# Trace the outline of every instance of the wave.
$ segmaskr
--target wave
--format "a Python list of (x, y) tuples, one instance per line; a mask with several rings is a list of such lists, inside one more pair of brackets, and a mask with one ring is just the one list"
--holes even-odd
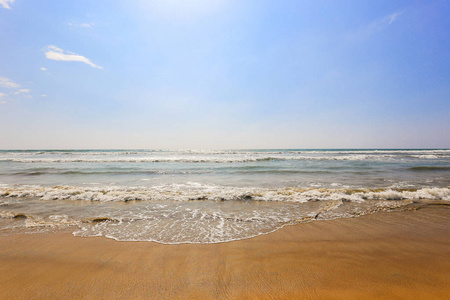
[(26, 214), (22, 213), (17, 213), (8, 211), (4, 211), (0, 210), (0, 218), (9, 219), (26, 219), (29, 217)]
[[(6, 211), (0, 211), (0, 216), (11, 220), (9, 228), (24, 229), (31, 233), (51, 231), (69, 227), (74, 228), (73, 235), (82, 237), (103, 236), (120, 241), (152, 241), (165, 244), (200, 243), (219, 243), (249, 238), (272, 232), (285, 226), (320, 220), (355, 217), (380, 211), (403, 210), (415, 209), (423, 204), (414, 204), (412, 200), (398, 201), (374, 201), (368, 205), (360, 205), (356, 203), (337, 200), (311, 202), (305, 205), (282, 203), (278, 205), (239, 205), (235, 202), (220, 202), (227, 205), (204, 205), (198, 202), (189, 202), (182, 205), (166, 202), (162, 205), (120, 205), (111, 210), (113, 206), (89, 205), (83, 216), (72, 216), (72, 213), (60, 213), (64, 208), (52, 207), (51, 214), (43, 215), (39, 209), (40, 215), (27, 214), (25, 218), (17, 218), (13, 216), (26, 214)], [(63, 205), (67, 209), (67, 201)], [(22, 204), (20, 209), (26, 209)]]
[(112, 171), (108, 170), (102, 171), (70, 171), (53, 169), (46, 171), (26, 171), (7, 173), (0, 173), (0, 175), (25, 176), (53, 175), (154, 175), (158, 174), (163, 175), (171, 175), (194, 174), (204, 174), (212, 172), (208, 170), (196, 171), (165, 171), (161, 170), (155, 171), (143, 171), (139, 170), (121, 171)]
[[(441, 158), (437, 155), (429, 154), (422, 154), (420, 155), (412, 155), (410, 156), (414, 158), (425, 159), (436, 159)], [(448, 156), (443, 156), (445, 157), (441, 157), (444, 158), (448, 158)]]
[(388, 149), (318, 149), (311, 150), (299, 149), (265, 149), (258, 150), (244, 149), (242, 150), (156, 150), (23, 150), (19, 151), (15, 150), (0, 150), (0, 155), (7, 156), (52, 156), (56, 155), (63, 156), (67, 155), (82, 156), (118, 156), (155, 155), (159, 156), (196, 155), (278, 155), (282, 154), (329, 155), (348, 155), (367, 154), (371, 155), (392, 154), (397, 156), (402, 155), (413, 155), (417, 156), (424, 155), (450, 155), (450, 149), (398, 149), (394, 150)]
[[(276, 161), (303, 161), (307, 160), (316, 161), (353, 161), (376, 160), (388, 160), (396, 158), (392, 155), (342, 155), (340, 156), (255, 156), (219, 157), (210, 156), (208, 157), (198, 157), (194, 156), (190, 157), (181, 157), (177, 156), (167, 157), (131, 157), (109, 158), (90, 158), (88, 157), (74, 158), (0, 158), (0, 161), (16, 162), (21, 163), (240, 163), (253, 162)], [(430, 159), (433, 157), (422, 157), (422, 159)]]
[(57, 230), (68, 227), (73, 228), (73, 235), (82, 237), (103, 236), (121, 241), (151, 241), (167, 244), (196, 243), (219, 243), (248, 238), (272, 232), (284, 226), (307, 222), (359, 216), (384, 211), (416, 209), (428, 205), (450, 205), (450, 188), (398, 189), (331, 189), (309, 188), (246, 188), (203, 184), (191, 182), (184, 184), (170, 184), (148, 187), (101, 186), (94, 187), (60, 186), (0, 185), (0, 230), (26, 230), (26, 232), (43, 232)]
[(245, 169), (241, 170), (235, 170), (234, 173), (245, 174), (297, 174), (330, 174), (334, 172), (322, 170), (299, 170), (279, 169), (260, 170), (254, 169), (255, 170), (249, 169)]
[[(239, 205), (239, 202), (220, 202), (227, 205), (221, 205), (214, 203), (205, 206), (203, 202), (193, 201), (179, 205), (173, 202), (153, 205), (138, 203), (134, 205), (103, 206), (94, 204), (86, 206), (82, 214), (77, 214), (80, 210), (76, 204), (68, 207), (67, 201), (53, 204), (47, 214), (42, 214), (42, 209), (35, 210), (32, 206), (27, 207), (22, 204), (19, 208), (31, 212), (26, 214), (8, 211), (0, 211), (0, 217), (11, 220), (2, 221), (1, 225), (10, 224), (1, 229), (25, 229), (27, 233), (52, 231), (70, 227), (74, 229), (73, 235), (82, 237), (103, 236), (121, 241), (151, 241), (167, 244), (198, 243), (218, 243), (249, 238), (263, 234), (267, 234), (285, 226), (318, 220), (324, 220), (347, 217), (354, 217), (379, 211), (403, 210), (412, 205), (412, 201), (377, 201), (368, 206), (356, 206), (348, 202), (330, 200), (323, 202), (313, 202), (309, 205), (303, 206), (297, 204), (279, 203), (282, 205)], [(24, 218), (14, 218), (19, 215), (24, 215)]]
[(104, 202), (116, 201), (120, 202), (139, 201), (203, 201), (207, 200), (212, 201), (280, 201), (301, 203), (312, 201), (337, 200), (355, 202), (363, 202), (367, 200), (400, 200), (411, 199), (450, 200), (450, 188), (397, 189), (393, 188), (381, 189), (346, 189), (302, 188), (286, 187), (277, 189), (233, 187), (193, 183), (185, 184), (168, 184), (150, 187), (133, 187), (111, 186), (94, 187), (64, 186), (45, 187), (41, 186), (0, 186), (0, 198), (37, 198), (45, 200), (62, 200)]
[(63, 227), (76, 226), (80, 225), (80, 221), (73, 219), (66, 215), (51, 215), (45, 218), (37, 216), (30, 215), (23, 213), (16, 213), (8, 211), (0, 211), (0, 218), (7, 219), (11, 219), (20, 220), (24, 222), (24, 228), (59, 228)]
[(408, 168), (409, 170), (418, 171), (450, 171), (450, 166), (416, 166), (418, 167), (414, 167)]
[[(161, 170), (155, 171), (141, 171), (137, 170), (131, 171), (61, 171), (55, 170), (53, 171), (28, 171), (9, 173), (0, 173), (0, 175), (17, 176), (29, 176), (31, 177), (45, 175), (106, 175), (104, 176), (112, 175), (116, 176), (123, 175), (146, 176), (157, 175), (193, 175), (208, 174), (214, 172), (210, 170), (192, 171), (165, 171)], [(333, 173), (329, 171), (311, 170), (247, 170), (233, 170), (233, 173), (242, 174), (273, 174), (271, 175), (280, 174), (329, 174)], [(355, 173), (366, 174), (365, 172), (353, 172)]]
[(423, 160), (437, 160), (450, 158), (450, 150), (381, 150), (302, 150), (292, 149), (276, 150), (179, 150), (175, 151), (159, 150), (116, 150), (112, 151), (102, 150), (76, 150), (8, 151), (0, 151), (0, 162), (33, 163), (49, 164), (54, 163), (244, 163), (278, 161), (384, 161)]
[(266, 157), (258, 158), (224, 158), (206, 157), (202, 158), (192, 157), (170, 157), (166, 158), (158, 157), (139, 157), (137, 158), (129, 157), (123, 158), (59, 158), (55, 159), (45, 158), (40, 159), (30, 158), (19, 159), (9, 158), (0, 158), (0, 161), (4, 161), (24, 163), (168, 163), (173, 162), (196, 163), (222, 163), (245, 162), (267, 161), (277, 159), (285, 159), (283, 158)]

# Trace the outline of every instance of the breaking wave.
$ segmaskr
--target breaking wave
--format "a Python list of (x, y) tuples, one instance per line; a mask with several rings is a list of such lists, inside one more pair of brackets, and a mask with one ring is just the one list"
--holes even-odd
[[(300, 160), (324, 161), (328, 160), (349, 161), (380, 160), (386, 160), (393, 159), (394, 155), (367, 155), (359, 154), (361, 155), (321, 156), (285, 156), (243, 157), (239, 156), (233, 157), (175, 157), (143, 157), (95, 158), (66, 158), (0, 158), (0, 161), (5, 161), (23, 163), (170, 163), (174, 162), (189, 163), (239, 163), (265, 161)], [(422, 159), (438, 159), (439, 157), (432, 155), (422, 155), (416, 157)]]
[(185, 184), (168, 184), (150, 187), (131, 187), (113, 186), (91, 187), (69, 186), (58, 186), (50, 187), (34, 186), (0, 187), (0, 198), (39, 198), (45, 200), (63, 200), (107, 202), (114, 201), (126, 202), (131, 201), (163, 201), (167, 200), (182, 201), (204, 200), (221, 201), (241, 200), (302, 202), (328, 200), (337, 200), (359, 202), (367, 200), (396, 200), (411, 199), (450, 200), (450, 188), (397, 189), (393, 188), (381, 189), (339, 189), (286, 187), (274, 189), (267, 188), (237, 187), (232, 187), (194, 183)]

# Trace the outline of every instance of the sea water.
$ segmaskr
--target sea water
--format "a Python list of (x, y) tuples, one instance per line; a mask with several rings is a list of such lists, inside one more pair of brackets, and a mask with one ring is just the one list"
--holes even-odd
[(37, 232), (70, 228), (77, 237), (103, 236), (121, 241), (152, 241), (169, 244), (188, 243), (216, 243), (248, 238), (272, 232), (284, 226), (298, 223), (361, 216), (379, 211), (402, 210), (435, 203), (447, 203), (450, 199), (450, 149), (390, 149), (336, 149), (330, 150), (272, 149), (268, 150), (177, 150), (0, 150), (0, 234), (10, 234), (16, 231)]

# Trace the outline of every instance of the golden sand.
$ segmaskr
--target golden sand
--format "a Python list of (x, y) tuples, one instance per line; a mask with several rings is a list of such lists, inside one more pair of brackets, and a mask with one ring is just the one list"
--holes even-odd
[(164, 245), (151, 242), (119, 242), (105, 238), (84, 238), (74, 237), (68, 232), (45, 234), (18, 234), (0, 237), (0, 299), (49, 299), (110, 298), (129, 299), (150, 298), (157, 299), (188, 298), (211, 299), (330, 299), (450, 299), (450, 209), (444, 206), (420, 209), (416, 211), (378, 213), (358, 218), (314, 222), (287, 227), (267, 235), (245, 240), (219, 244), (199, 245)]

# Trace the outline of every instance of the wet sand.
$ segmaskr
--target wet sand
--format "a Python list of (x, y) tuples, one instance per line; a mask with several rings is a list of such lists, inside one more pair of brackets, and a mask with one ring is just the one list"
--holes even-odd
[(5, 299), (117, 298), (122, 299), (150, 298), (157, 299), (165, 298), (234, 299), (252, 298), (259, 299), (369, 299), (450, 299), (450, 210), (448, 206), (433, 206), (414, 211), (381, 213), (356, 218), (314, 222), (289, 226), (270, 234), (246, 240), (219, 244), (201, 245), (165, 245), (149, 242), (119, 242), (105, 238), (84, 238), (74, 237), (68, 232), (40, 234), (18, 234), (0, 237), (0, 298)]

